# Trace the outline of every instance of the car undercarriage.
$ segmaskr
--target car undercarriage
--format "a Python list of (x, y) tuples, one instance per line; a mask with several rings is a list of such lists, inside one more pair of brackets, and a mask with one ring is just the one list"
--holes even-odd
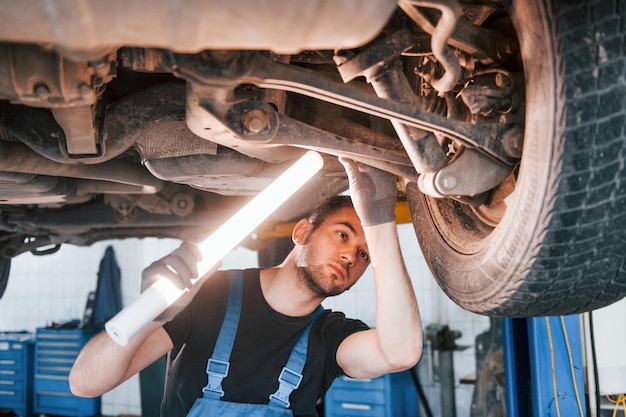
[(326, 163), (321, 173), (269, 220), (280, 224), (300, 218), (321, 198), (346, 191), (347, 178), (337, 157), (347, 157), (401, 177), (399, 199), (408, 202), (421, 250), (436, 280), (449, 297), (467, 310), (492, 316), (525, 316), (574, 313), (606, 305), (626, 296), (625, 244), (624, 90), (623, 7), (617, 2), (602, 6), (589, 2), (410, 0), (269, 1), (81, 2), (1, 2), (0, 22), (0, 255), (7, 267), (0, 295), (7, 283), (10, 259), (25, 252), (48, 255), (64, 244), (88, 245), (101, 240), (137, 237), (170, 237), (193, 240), (205, 236), (309, 149), (321, 152)]

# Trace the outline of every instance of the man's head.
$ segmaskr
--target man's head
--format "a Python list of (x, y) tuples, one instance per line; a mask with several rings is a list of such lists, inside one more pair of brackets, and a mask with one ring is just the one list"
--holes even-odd
[(295, 260), (299, 275), (307, 286), (315, 295), (323, 298), (341, 293), (348, 289), (357, 282), (369, 265), (369, 255), (364, 233), (360, 220), (353, 207), (349, 196), (336, 196), (323, 200), (308, 218), (300, 220), (294, 228), (293, 237), (296, 255)]
[(330, 215), (341, 209), (348, 207), (349, 208), (354, 208), (351, 197), (347, 195), (334, 195), (326, 198), (319, 203), (311, 212), (307, 218), (316, 230), (326, 219)]

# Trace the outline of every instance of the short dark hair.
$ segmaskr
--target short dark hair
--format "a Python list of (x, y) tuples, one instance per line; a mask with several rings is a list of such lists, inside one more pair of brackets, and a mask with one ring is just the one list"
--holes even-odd
[(318, 228), (330, 215), (344, 208), (354, 208), (353, 203), (350, 196), (346, 195), (335, 195), (326, 198), (319, 203), (312, 211), (307, 218), (314, 227), (314, 230)]

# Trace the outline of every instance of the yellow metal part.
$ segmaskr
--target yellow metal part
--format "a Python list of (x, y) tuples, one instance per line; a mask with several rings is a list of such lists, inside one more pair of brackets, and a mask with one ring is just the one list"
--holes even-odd
[(267, 223), (262, 225), (257, 231), (257, 235), (256, 239), (259, 240), (271, 238), (282, 238), (291, 236), (294, 227), (296, 223), (294, 222), (290, 222), (288, 223)]
[(409, 207), (408, 202), (398, 202), (395, 207), (394, 211), (396, 216), (396, 223), (399, 224), (412, 223), (411, 215)]

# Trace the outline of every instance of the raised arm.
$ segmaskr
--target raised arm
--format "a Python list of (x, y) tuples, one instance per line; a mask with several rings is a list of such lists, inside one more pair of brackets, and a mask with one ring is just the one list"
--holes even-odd
[(186, 292), (182, 297), (155, 320), (143, 329), (124, 346), (119, 345), (110, 338), (106, 332), (101, 332), (89, 341), (82, 350), (72, 368), (69, 378), (71, 391), (77, 396), (94, 397), (109, 391), (152, 363), (171, 350), (173, 346), (171, 339), (163, 327), (163, 323), (170, 320), (183, 310), (197, 292), (203, 281), (214, 272), (209, 270), (194, 286), (191, 281), (198, 276), (197, 264), (201, 259), (201, 255), (195, 245), (185, 242), (170, 254), (154, 262), (142, 272), (142, 289), (148, 288), (156, 279), (169, 279)]
[(356, 333), (346, 338), (339, 347), (337, 354), (337, 361), (347, 375), (356, 378), (367, 378), (376, 377), (387, 373), (405, 370), (415, 365), (421, 356), (423, 339), (422, 325), (414, 292), (400, 249), (394, 212), (397, 190), (395, 183), (395, 176), (379, 170), (342, 159), (350, 180), (351, 195), (357, 212), (362, 222), (367, 242), (375, 278), (376, 292), (376, 324), (374, 329)]
[(119, 345), (110, 338), (106, 332), (102, 332), (93, 337), (82, 350), (73, 366), (69, 376), (70, 389), (74, 395), (85, 397), (94, 397), (99, 396), (111, 390), (164, 355), (172, 349), (172, 343), (168, 335), (162, 327), (163, 322), (155, 322), (151, 323), (141, 331), (125, 346)]

